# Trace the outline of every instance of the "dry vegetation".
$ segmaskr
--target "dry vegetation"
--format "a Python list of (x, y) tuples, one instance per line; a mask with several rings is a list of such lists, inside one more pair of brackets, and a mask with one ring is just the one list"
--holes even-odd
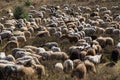
[[(101, 64), (96, 66), (97, 70), (97, 73), (95, 74), (91, 73), (87, 74), (87, 80), (120, 80), (120, 62), (119, 62), (113, 67), (106, 67), (105, 64), (109, 63), (110, 59), (110, 55), (111, 51), (114, 47), (115, 46), (108, 46), (103, 50), (102, 54), (104, 54), (105, 55), (103, 59), (104, 60), (102, 61), (106, 63), (101, 63)], [(83, 0), (31, 0), (33, 5), (38, 9), (40, 5), (47, 4), (58, 5), (62, 5), (64, 3), (72, 4), (75, 3), (78, 5), (87, 5), (93, 7), (95, 6), (92, 6), (96, 4), (96, 3), (102, 6), (107, 6), (108, 8), (112, 5), (116, 5), (120, 4), (120, 1), (118, 0), (113, 0), (113, 1), (111, 0), (103, 2), (99, 1), (101, 2), (94, 2), (91, 0), (91, 2), (87, 2)], [(70, 76), (70, 74), (66, 74), (62, 72), (58, 73), (57, 74), (54, 70), (54, 66), (56, 62), (64, 62), (62, 61), (43, 61), (42, 63), (45, 67), (46, 71), (46, 75), (44, 76), (43, 76), (41, 80), (72, 80)], [(60, 40), (53, 37), (47, 37), (34, 39), (34, 37), (30, 39), (26, 44), (30, 44), (38, 47), (39, 46), (40, 46), (46, 42), (51, 41), (56, 41), (58, 42), (60, 47), (61, 47), (61, 50), (67, 52), (68, 54), (68, 49), (72, 44), (66, 41), (58, 41)], [(15, 5), (21, 4), (22, 5), (24, 4), (24, 0), (8, 0), (9, 2), (4, 1), (6, 0), (0, 0), (0, 16), (4, 16), (5, 14), (4, 10), (10, 8), (12, 9)], [(114, 36), (110, 35), (115, 41), (115, 45), (118, 42), (120, 37), (118, 36)], [(113, 13), (117, 13), (116, 12), (120, 13), (120, 10), (116, 10), (118, 11), (113, 11)], [(28, 78), (24, 79), (20, 79), (22, 80), (30, 80), (29, 78), (27, 79)], [(37, 80), (35, 77), (31, 80)], [(3, 43), (0, 48), (4, 45)], [(13, 79), (16, 80), (20, 80), (18, 79)], [(26, 5), (26, 9), (28, 9), (27, 7)], [(105, 34), (104, 36), (106, 36)], [(11, 80), (13, 80), (12, 78)]]

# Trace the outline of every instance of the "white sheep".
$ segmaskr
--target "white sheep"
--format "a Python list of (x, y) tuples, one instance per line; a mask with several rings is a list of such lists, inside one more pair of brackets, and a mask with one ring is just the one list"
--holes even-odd
[(99, 64), (103, 55), (101, 54), (99, 55), (97, 55), (93, 56), (89, 55), (85, 57), (85, 61), (87, 59), (94, 63), (95, 64)]
[(55, 65), (55, 69), (58, 73), (59, 72), (63, 71), (63, 67), (62, 63), (56, 63)]

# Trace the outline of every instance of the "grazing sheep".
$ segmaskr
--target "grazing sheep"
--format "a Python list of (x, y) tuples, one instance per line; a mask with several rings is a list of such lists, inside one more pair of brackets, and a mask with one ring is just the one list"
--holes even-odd
[(105, 48), (106, 46), (106, 39), (103, 37), (99, 37), (95, 40), (97, 40), (102, 48)]
[(68, 39), (70, 43), (77, 43), (79, 39), (78, 37), (69, 35), (70, 34), (64, 34), (59, 38), (63, 40), (66, 39)]
[(25, 36), (16, 36), (19, 43), (25, 43), (27, 41)]
[(60, 53), (61, 49), (58, 47), (53, 46), (51, 49), (53, 52), (59, 51)]
[(71, 74), (71, 77), (75, 80), (86, 80), (87, 69), (86, 68), (85, 64), (82, 62), (78, 64), (74, 69)]
[(66, 60), (65, 60), (63, 64), (65, 74), (66, 73), (68, 73), (72, 71), (74, 66), (73, 65), (73, 61), (69, 59), (68, 59)]
[(112, 51), (111, 56), (111, 60), (115, 62), (117, 62), (119, 59), (120, 53), (120, 49), (116, 48), (113, 50)]
[(87, 50), (87, 54), (85, 55), (92, 55), (92, 56), (96, 55), (96, 52), (94, 48), (90, 48)]
[(120, 35), (120, 29), (114, 29), (113, 32), (114, 35)]
[(87, 53), (86, 51), (81, 51), (79, 55), (80, 56), (80, 60), (83, 61), (84, 61), (84, 59)]
[(106, 41), (106, 45), (114, 46), (112, 45), (114, 45), (114, 41), (113, 38), (109, 37), (105, 37)]
[(98, 55), (97, 54), (93, 56), (89, 55), (85, 57), (85, 60), (87, 60), (87, 59), (95, 64), (96, 64), (100, 63), (103, 55), (102, 54)]
[(90, 62), (89, 60), (85, 60), (84, 62), (88, 73), (91, 71), (94, 73), (96, 73), (96, 69), (94, 63)]
[(2, 40), (7, 39), (9, 39), (13, 34), (12, 35), (11, 31), (4, 31), (0, 33), (0, 34)]
[(17, 48), (19, 47), (19, 43), (18, 42), (13, 40), (13, 41), (6, 42), (8, 43), (4, 46), (3, 50), (4, 50), (7, 55), (9, 53), (6, 53), (12, 50), (12, 49)]
[(15, 58), (10, 54), (6, 56), (5, 60), (6, 60), (10, 61), (15, 62)]
[(37, 74), (39, 76), (37, 77), (41, 79), (43, 75), (44, 77), (45, 75), (45, 67), (43, 65), (39, 65), (33, 64), (33, 68)]
[(80, 59), (80, 54), (79, 56), (80, 53), (78, 49), (77, 48), (74, 52), (73, 49), (70, 53), (70, 58), (71, 60)]
[(58, 47), (58, 43), (56, 42), (48, 42), (43, 45), (49, 48), (52, 48), (53, 46)]
[(31, 38), (31, 32), (29, 31), (24, 31), (24, 34), (26, 38)]
[(50, 58), (53, 60), (64, 60), (68, 59), (68, 55), (64, 52), (54, 52), (52, 53)]
[(58, 73), (59, 72), (63, 71), (63, 67), (62, 63), (56, 63), (55, 65), (55, 69)]
[(49, 31), (39, 31), (36, 35), (36, 37), (43, 37), (48, 36), (49, 38), (50, 34)]

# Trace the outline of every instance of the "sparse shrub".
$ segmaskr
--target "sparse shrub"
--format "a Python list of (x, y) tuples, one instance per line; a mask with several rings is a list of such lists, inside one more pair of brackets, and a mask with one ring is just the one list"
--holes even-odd
[(13, 12), (15, 19), (26, 18), (28, 20), (29, 19), (28, 14), (24, 9), (23, 6), (15, 6), (14, 8), (14, 12)]
[(30, 6), (31, 4), (31, 0), (25, 0), (25, 6)]

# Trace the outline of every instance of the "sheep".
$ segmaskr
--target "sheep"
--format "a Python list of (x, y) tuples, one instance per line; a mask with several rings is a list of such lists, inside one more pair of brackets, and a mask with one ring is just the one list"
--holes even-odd
[(19, 43), (18, 42), (13, 40), (13, 41), (6, 42), (8, 43), (4, 46), (3, 50), (4, 50), (7, 55), (9, 53), (6, 53), (10, 51), (14, 48), (18, 48), (19, 47)]
[(85, 37), (83, 38), (87, 41), (85, 42), (91, 43), (92, 42), (92, 38), (90, 37)]
[(79, 39), (78, 37), (69, 35), (70, 34), (64, 34), (59, 38), (63, 40), (64, 39), (68, 39), (70, 43), (77, 43)]
[(1, 22), (0, 24), (0, 32), (4, 31), (2, 30), (6, 28), (4, 26)]
[(31, 76), (35, 75), (35, 70), (31, 67), (26, 67), (22, 65), (7, 65), (5, 68), (5, 72), (9, 75), (8, 78), (9, 78), (13, 75), (18, 78), (22, 78), (21, 77), (25, 78), (26, 76), (33, 77)]
[(37, 77), (41, 79), (43, 75), (44, 77), (45, 75), (45, 67), (43, 65), (39, 64), (40, 65), (33, 64), (33, 68), (37, 74), (39, 76)]
[(5, 52), (0, 52), (0, 59), (4, 59), (6, 56)]
[(80, 52), (79, 57), (80, 55), (80, 60), (83, 61), (84, 61), (85, 55), (86, 57), (87, 52), (83, 50), (83, 51)]
[(89, 60), (85, 60), (84, 62), (87, 70), (87, 74), (88, 73), (91, 71), (94, 73), (96, 73), (96, 69), (94, 63), (90, 62)]
[(112, 34), (114, 29), (114, 27), (109, 27), (105, 29), (105, 33), (108, 34)]
[(112, 45), (114, 45), (114, 41), (113, 38), (109, 37), (105, 37), (106, 41), (106, 45), (114, 46)]
[(66, 60), (65, 60), (63, 64), (65, 74), (66, 73), (70, 73), (73, 69), (74, 65), (73, 67), (73, 61), (69, 59), (68, 59)]
[(60, 53), (61, 49), (58, 47), (53, 46), (51, 49), (53, 52), (59, 51)]
[(11, 41), (13, 40), (18, 41), (18, 40), (16, 36), (12, 36), (8, 39)]
[(13, 48), (11, 51), (11, 53), (14, 57), (15, 56), (17, 51), (24, 51), (25, 53), (26, 50), (22, 48)]
[(56, 63), (55, 66), (55, 71), (60, 72), (64, 71), (63, 70), (63, 66), (62, 63)]
[(97, 54), (93, 56), (91, 55), (86, 56), (84, 59), (87, 60), (87, 59), (95, 64), (99, 64), (101, 61), (103, 55), (101, 54), (97, 55)]
[(94, 56), (96, 55), (96, 52), (94, 48), (90, 48), (87, 50), (87, 54), (85, 55), (89, 55)]
[(15, 64), (15, 62), (11, 62), (7, 60), (0, 60), (0, 64)]
[(65, 60), (69, 58), (67, 54), (64, 52), (53, 52), (50, 57), (51, 60)]
[(113, 32), (114, 35), (120, 35), (120, 30), (118, 29), (114, 29)]
[(80, 62), (74, 69), (71, 74), (71, 78), (72, 76), (74, 80), (86, 80), (86, 79), (87, 70), (85, 64), (82, 62)]
[(58, 47), (58, 43), (56, 42), (48, 42), (43, 45), (49, 48), (52, 48), (53, 46)]
[(7, 39), (9, 39), (13, 34), (9, 31), (4, 31), (0, 33), (0, 34), (2, 40)]
[(31, 38), (32, 35), (30, 31), (24, 31), (24, 34), (26, 38)]
[(106, 46), (106, 39), (103, 37), (99, 37), (95, 40), (97, 40), (102, 48), (105, 48)]
[(23, 57), (16, 59), (16, 64), (23, 65), (27, 67), (32, 67), (33, 64), (40, 64), (40, 63), (37, 58), (33, 58), (32, 56), (23, 56)]
[(82, 30), (86, 32), (84, 33), (89, 36), (91, 35), (95, 35), (93, 34), (97, 31), (93, 28), (85, 28)]
[(80, 53), (78, 49), (74, 49), (76, 50), (72, 50), (70, 53), (70, 56), (69, 57), (71, 60), (80, 59), (80, 54), (79, 56)]
[(13, 32), (14, 36), (24, 36), (24, 32), (20, 31), (15, 31)]
[(117, 62), (119, 60), (120, 50), (119, 48), (114, 48), (116, 49), (112, 50), (111, 55), (111, 61)]
[(99, 16), (99, 13), (98, 12), (94, 12), (90, 14), (90, 18), (91, 17)]
[(22, 44), (25, 45), (26, 41), (27, 41), (25, 36), (15, 36), (17, 37), (17, 41)]
[(53, 54), (53, 51), (46, 51), (42, 53), (39, 53), (39, 55), (43, 57), (44, 60), (50, 60), (51, 58), (51, 54)]
[(58, 38), (60, 38), (62, 36), (62, 32), (60, 31), (58, 31), (54, 33), (54, 36)]
[(36, 37), (43, 37), (47, 36), (50, 37), (50, 35), (49, 31), (39, 31), (36, 35)]
[(120, 49), (120, 43), (119, 41), (115, 47), (116, 48)]
[(6, 60), (10, 61), (15, 62), (15, 58), (10, 54), (6, 56), (5, 60)]
[(18, 51), (12, 55), (17, 59), (17, 58), (24, 57), (26, 55), (30, 54), (32, 53), (21, 51)]

